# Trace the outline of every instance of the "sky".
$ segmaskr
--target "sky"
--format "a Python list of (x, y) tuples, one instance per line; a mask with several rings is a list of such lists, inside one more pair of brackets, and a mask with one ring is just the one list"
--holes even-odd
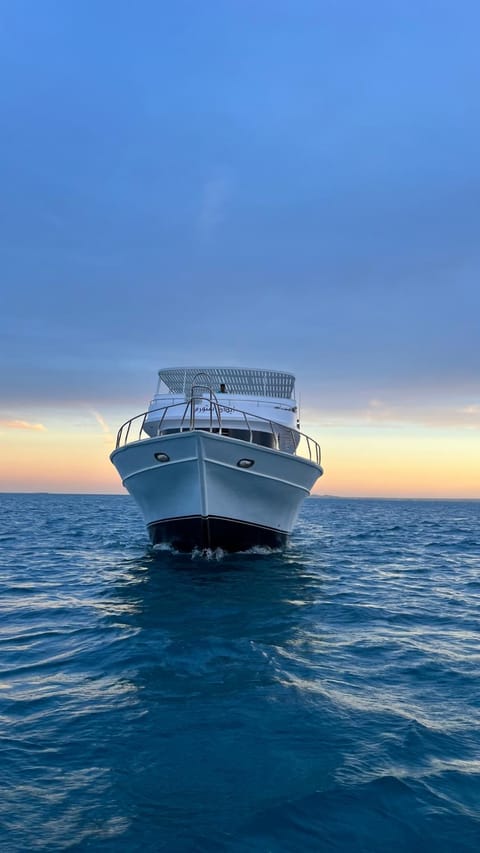
[(175, 365), (235, 365), (287, 370), (296, 374), (302, 409), (302, 428), (321, 442), (325, 472), (315, 492), (351, 496), (480, 498), (480, 51), (480, 5), (468, 0), (402, 0), (217, 0), (163, 2), (112, 0), (21, 0), (0, 3), (0, 173), (0, 491), (123, 492), (109, 457), (119, 424), (145, 409), (155, 389), (158, 368)]

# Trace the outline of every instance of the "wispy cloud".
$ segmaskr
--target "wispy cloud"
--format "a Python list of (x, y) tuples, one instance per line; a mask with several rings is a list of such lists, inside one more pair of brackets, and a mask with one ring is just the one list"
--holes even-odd
[(200, 210), (197, 221), (197, 229), (201, 240), (207, 242), (211, 239), (217, 229), (225, 219), (227, 202), (230, 195), (231, 187), (231, 181), (228, 176), (223, 175), (207, 180), (203, 187)]
[(45, 431), (46, 427), (40, 423), (35, 424), (22, 420), (15, 419), (9, 420), (3, 419), (5, 420), (0, 420), (0, 427), (10, 429), (22, 430)]
[(475, 404), (460, 408), (455, 408), (444, 403), (435, 405), (428, 404), (404, 405), (397, 403), (386, 403), (376, 400), (371, 400), (362, 417), (369, 423), (400, 424), (416, 424), (423, 427), (442, 428), (480, 429), (480, 406)]
[(480, 430), (480, 404), (475, 403), (464, 406), (452, 406), (442, 402), (436, 404), (426, 401), (422, 403), (383, 400), (377, 398), (369, 400), (365, 406), (346, 408), (326, 408), (319, 412), (309, 409), (304, 412), (304, 420), (312, 423), (316, 422), (327, 427), (377, 427), (393, 428), (401, 426), (420, 427), (432, 429), (449, 428), (471, 430)]
[(97, 410), (91, 409), (90, 411), (93, 416), (101, 428), (106, 438), (110, 443), (113, 439), (113, 437), (109, 426), (103, 417)]

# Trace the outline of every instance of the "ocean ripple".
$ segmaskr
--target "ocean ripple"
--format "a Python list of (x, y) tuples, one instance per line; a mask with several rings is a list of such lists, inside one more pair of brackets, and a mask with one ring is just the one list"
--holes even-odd
[(479, 502), (308, 499), (287, 552), (228, 555), (221, 552), (180, 555), (168, 549), (150, 549), (139, 513), (128, 496), (0, 495), (0, 706), (3, 788), (0, 804), (1, 851), (83, 849), (103, 851), (336, 851), (464, 853), (480, 849), (480, 787)]

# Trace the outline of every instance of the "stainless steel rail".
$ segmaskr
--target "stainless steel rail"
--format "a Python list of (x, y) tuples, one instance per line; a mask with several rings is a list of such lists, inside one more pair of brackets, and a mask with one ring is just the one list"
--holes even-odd
[[(117, 434), (116, 449), (130, 443), (166, 435), (171, 430), (165, 424), (165, 418), (168, 411), (176, 408), (179, 409), (178, 419), (181, 424), (173, 429), (179, 432), (187, 432), (200, 429), (221, 434), (229, 429), (241, 429), (237, 427), (229, 427), (222, 423), (221, 408), (215, 394), (206, 386), (195, 386), (195, 391), (208, 391), (208, 399), (193, 393), (190, 399), (186, 402), (177, 403), (141, 413), (122, 424)], [(321, 447), (315, 440), (300, 431), (255, 414), (232, 408), (231, 413), (239, 416), (239, 420), (243, 418), (248, 435), (248, 443), (257, 444), (253, 439), (256, 422), (258, 431), (273, 435), (275, 449), (279, 451), (279, 440), (281, 436), (289, 435), (292, 448), (292, 455), (301, 456), (321, 465)], [(198, 400), (206, 401), (209, 408), (209, 422), (207, 427), (196, 416), (195, 408)], [(154, 435), (146, 434), (145, 427), (148, 417), (159, 413), (158, 424)], [(305, 445), (301, 448), (303, 438)], [(151, 420), (156, 424), (156, 419)], [(260, 428), (257, 422), (261, 422)]]

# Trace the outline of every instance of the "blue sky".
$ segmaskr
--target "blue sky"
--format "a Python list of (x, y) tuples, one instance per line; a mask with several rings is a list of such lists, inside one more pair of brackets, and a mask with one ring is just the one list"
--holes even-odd
[(445, 426), (459, 423), (480, 426), (479, 336), (480, 116), (479, 6), (472, 2), (233, 2), (59, 2), (18, 2), (0, 7), (1, 138), (0, 251), (2, 275), (0, 326), (0, 419), (29, 419), (67, 406), (124, 407), (126, 418), (152, 394), (157, 367), (172, 364), (241, 364), (293, 370), (315, 418), (356, 418), (368, 409), (374, 420)]

